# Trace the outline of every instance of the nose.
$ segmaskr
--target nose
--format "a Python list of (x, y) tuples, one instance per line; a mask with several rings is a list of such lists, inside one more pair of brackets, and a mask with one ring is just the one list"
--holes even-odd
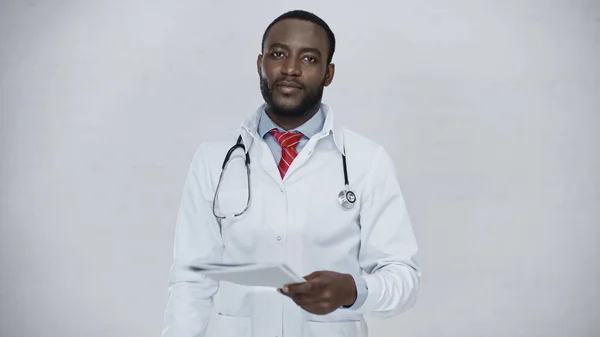
[(302, 73), (300, 66), (300, 64), (296, 58), (292, 57), (288, 57), (285, 61), (281, 69), (282, 73), (283, 74), (289, 76), (300, 76)]

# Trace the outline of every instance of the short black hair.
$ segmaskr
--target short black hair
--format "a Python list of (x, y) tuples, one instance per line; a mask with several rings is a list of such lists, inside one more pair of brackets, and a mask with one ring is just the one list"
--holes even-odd
[(261, 53), (263, 49), (264, 51), (264, 46), (267, 34), (272, 27), (277, 23), (285, 19), (295, 19), (307, 21), (311, 22), (318, 25), (323, 28), (326, 32), (329, 42), (329, 51), (327, 59), (327, 64), (330, 64), (332, 61), (336, 43), (334, 34), (326, 22), (316, 15), (312, 13), (302, 10), (293, 10), (285, 13), (281, 15), (271, 22), (264, 32), (261, 45)]

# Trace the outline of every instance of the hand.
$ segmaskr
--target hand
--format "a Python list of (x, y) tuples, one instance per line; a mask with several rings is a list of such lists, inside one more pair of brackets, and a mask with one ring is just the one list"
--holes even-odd
[(322, 315), (327, 314), (343, 306), (351, 306), (356, 300), (356, 285), (352, 276), (348, 274), (344, 274), (331, 271), (317, 271), (305, 276), (306, 282), (285, 285), (279, 292), (289, 297), (299, 306), (310, 313)]

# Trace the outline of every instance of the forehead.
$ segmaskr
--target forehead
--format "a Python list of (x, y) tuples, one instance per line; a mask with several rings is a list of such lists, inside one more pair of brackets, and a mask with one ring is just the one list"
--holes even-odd
[(291, 48), (318, 48), (325, 55), (328, 51), (329, 43), (326, 31), (320, 26), (309, 21), (294, 19), (285, 19), (272, 26), (266, 36), (265, 43), (265, 48), (269, 48), (269, 46), (276, 43), (288, 45)]

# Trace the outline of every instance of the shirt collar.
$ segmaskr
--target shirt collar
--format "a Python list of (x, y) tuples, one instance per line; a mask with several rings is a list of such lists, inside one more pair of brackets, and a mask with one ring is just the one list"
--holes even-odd
[[(325, 116), (321, 108), (320, 108), (314, 116), (300, 126), (292, 130), (287, 131), (297, 131), (303, 134), (303, 137), (310, 138), (322, 131), (324, 124), (325, 120)], [(257, 131), (260, 137), (264, 139), (264, 138), (268, 132), (275, 128), (280, 131), (284, 131), (282, 128), (275, 124), (272, 120), (266, 113), (265, 109), (263, 108), (260, 114)]]
[[(323, 137), (333, 134), (333, 140), (340, 153), (345, 154), (342, 128), (334, 124), (334, 115), (332, 109), (327, 105), (322, 103), (318, 113), (306, 123), (295, 130), (303, 132), (308, 132), (304, 135), (319, 136)], [(246, 148), (247, 153), (255, 139), (262, 139), (266, 132), (270, 131), (273, 127), (278, 128), (269, 118), (261, 118), (263, 114), (268, 117), (264, 111), (266, 104), (263, 103), (241, 125), (240, 130), (243, 142)], [(322, 128), (317, 127), (322, 124)]]

